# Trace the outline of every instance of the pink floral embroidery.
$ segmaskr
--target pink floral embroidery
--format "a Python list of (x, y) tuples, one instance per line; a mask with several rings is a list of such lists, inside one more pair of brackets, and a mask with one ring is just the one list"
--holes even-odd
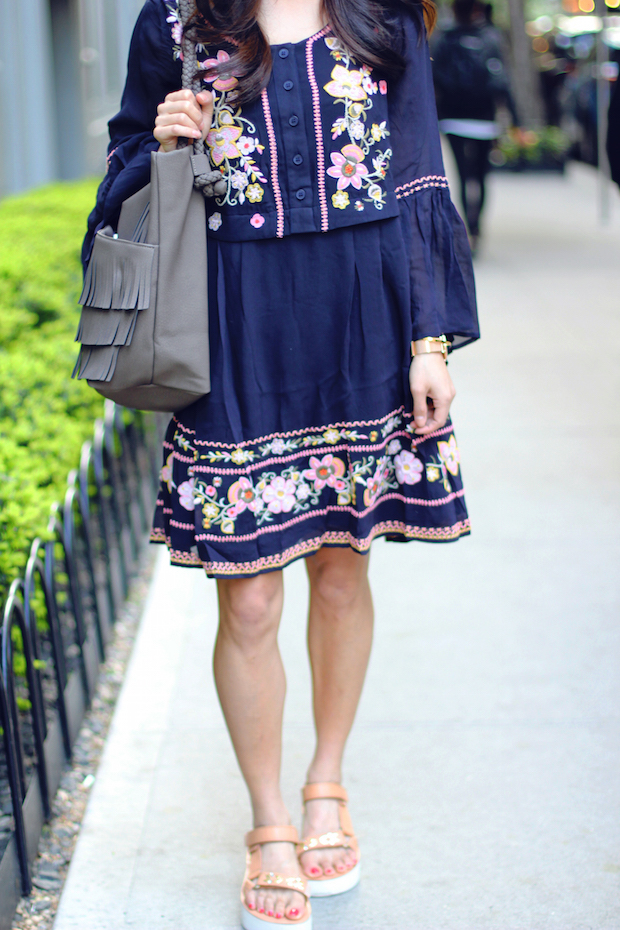
[(362, 84), (364, 76), (361, 71), (351, 70), (340, 65), (336, 65), (331, 73), (332, 80), (325, 85), (325, 90), (332, 96), (339, 98), (345, 98), (356, 101), (362, 101), (366, 99), (367, 93)]
[(166, 460), (166, 463), (161, 470), (160, 479), (162, 483), (166, 484), (170, 494), (175, 485), (173, 479), (173, 466), (174, 454), (170, 453)]
[(410, 451), (404, 450), (395, 456), (394, 461), (397, 481), (401, 484), (413, 485), (422, 480), (422, 474), (424, 470), (423, 463)]
[(372, 506), (377, 499), (389, 486), (390, 470), (387, 457), (382, 457), (378, 462), (375, 472), (367, 481), (366, 488), (364, 492), (364, 502), (367, 507)]
[(292, 510), (296, 503), (296, 486), (294, 481), (278, 476), (271, 481), (262, 494), (263, 501), (267, 504), (268, 510), (276, 514), (283, 513), (288, 513)]
[(178, 488), (179, 498), (179, 502), (182, 507), (188, 511), (193, 512), (195, 505), (194, 501), (195, 479), (192, 478), (187, 481), (182, 483)]
[(251, 216), (250, 223), (254, 228), (259, 229), (265, 224), (265, 217), (258, 213)]
[(346, 470), (344, 462), (331, 454), (329, 454), (320, 459), (314, 456), (310, 458), (309, 464), (311, 468), (303, 471), (303, 477), (308, 480), (313, 482), (315, 490), (320, 491), (326, 486), (331, 487), (338, 491), (344, 490), (345, 484), (341, 479)]
[(260, 512), (263, 506), (263, 501), (259, 498), (254, 490), (250, 481), (246, 477), (242, 477), (231, 486), (228, 492), (228, 500), (235, 505), (237, 513), (241, 513), (247, 508), (253, 512)]
[(380, 82), (379, 80), (379, 90), (382, 96), (383, 95), (387, 95), (388, 90), (388, 86), (386, 81), (385, 80), (381, 80)]
[(237, 158), (241, 155), (235, 143), (242, 133), (241, 127), (234, 125), (232, 118), (228, 113), (222, 113), (220, 124), (211, 130), (207, 137), (207, 144), (211, 150), (211, 159), (214, 164), (219, 166), (225, 159)]
[(446, 468), (455, 478), (459, 472), (459, 465), (461, 457), (454, 435), (452, 435), (448, 442), (437, 442), (439, 455), (445, 464)]
[(368, 174), (368, 168), (363, 164), (364, 154), (361, 148), (353, 143), (345, 146), (339, 153), (331, 153), (332, 166), (327, 170), (327, 174), (338, 179), (337, 188), (342, 191), (351, 185), (358, 190), (362, 188), (362, 178)]
[[(415, 437), (412, 413), (399, 409), (378, 420), (335, 424), (326, 427), (265, 436), (239, 445), (195, 440), (193, 432), (178, 421), (173, 444), (165, 442), (167, 461), (162, 475), (164, 492), (160, 503), (166, 517), (173, 517), (173, 509), (165, 508), (168, 496), (186, 511), (195, 513), (197, 541), (237, 534), (237, 540), (253, 539), (264, 533), (279, 531), (315, 515), (344, 510), (358, 518), (388, 500), (396, 500), (429, 508), (439, 508), (463, 495), (456, 474), (460, 457), (450, 424), (424, 439)], [(434, 495), (414, 498), (410, 489), (425, 481), (436, 487)], [(186, 474), (177, 492), (172, 479), (173, 464)], [(177, 521), (168, 525), (193, 530), (195, 526)]]
[[(238, 83), (238, 79), (231, 74), (227, 76), (222, 74), (217, 74), (212, 76), (205, 76), (204, 81), (212, 84), (214, 89), (224, 91), (228, 91), (234, 88)], [(210, 70), (225, 62), (230, 60), (230, 55), (224, 50), (217, 51), (217, 58), (208, 59), (200, 63), (200, 67), (206, 70)]]

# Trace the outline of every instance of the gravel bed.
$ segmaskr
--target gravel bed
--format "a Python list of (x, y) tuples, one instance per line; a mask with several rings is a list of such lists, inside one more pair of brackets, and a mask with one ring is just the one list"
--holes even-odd
[(113, 640), (108, 645), (106, 662), (101, 666), (98, 686), (73, 748), (72, 762), (62, 776), (59, 789), (52, 803), (52, 819), (44, 826), (37, 858), (32, 869), (34, 889), (30, 897), (21, 899), (12, 926), (14, 930), (51, 930), (56, 914), (61, 893), (75, 847), (91, 789), (94, 784), (105, 741), (137, 632), (155, 561), (155, 551), (150, 547), (143, 556), (139, 573), (132, 583), (128, 599), (115, 625)]

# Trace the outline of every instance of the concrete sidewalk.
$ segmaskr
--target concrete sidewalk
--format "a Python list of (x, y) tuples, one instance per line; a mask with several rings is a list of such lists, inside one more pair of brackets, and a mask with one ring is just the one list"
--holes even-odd
[[(486, 244), (477, 267), (484, 340), (456, 355), (450, 367), (459, 390), (454, 415), (463, 458), (473, 536), (453, 546), (375, 544), (371, 565), (377, 610), (376, 648), (344, 771), (364, 856), (364, 882), (348, 896), (314, 902), (315, 930), (620, 930), (620, 760), (618, 579), (620, 507), (619, 465), (620, 207), (615, 195), (615, 225), (603, 231), (597, 227), (593, 172), (577, 167), (566, 177), (493, 177)], [(54, 930), (237, 930), (244, 831), (250, 826), (249, 807), (215, 695), (210, 666), (216, 619), (215, 585), (197, 572), (170, 568), (162, 550), (141, 628), (60, 907)], [(285, 572), (287, 601), (280, 641), (289, 675), (284, 754), (284, 790), (295, 820), (312, 738), (304, 623), (307, 594), (303, 563)]]

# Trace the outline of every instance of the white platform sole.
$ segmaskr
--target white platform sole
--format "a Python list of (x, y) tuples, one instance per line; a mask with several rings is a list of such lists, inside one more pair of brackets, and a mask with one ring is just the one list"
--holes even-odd
[[(281, 920), (272, 922), (267, 920), (262, 919), (242, 905), (241, 910), (241, 925), (244, 930), (267, 930), (267, 928), (293, 926), (290, 924), (284, 924)], [(312, 914), (304, 921), (295, 921), (294, 925), (305, 930), (312, 930)]]
[(348, 872), (335, 878), (318, 881), (308, 880), (308, 889), (311, 897), (326, 897), (341, 894), (350, 891), (360, 882), (361, 874), (361, 866), (359, 862), (355, 867)]

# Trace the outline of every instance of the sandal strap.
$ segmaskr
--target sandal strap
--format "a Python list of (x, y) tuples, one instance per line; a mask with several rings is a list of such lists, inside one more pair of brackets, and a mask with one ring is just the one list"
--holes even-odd
[(296, 844), (299, 842), (298, 832), (294, 826), (288, 825), (284, 826), (265, 826), (256, 828), (246, 834), (245, 841), (247, 847), (252, 847), (264, 844), (270, 842), (290, 842)]
[(309, 836), (304, 838), (302, 842), (298, 844), (298, 854), (312, 850), (330, 849), (337, 847), (350, 847), (349, 837), (341, 830), (337, 831), (331, 832), (317, 836)]
[(332, 799), (348, 803), (348, 795), (345, 789), (337, 783), (312, 783), (304, 786), (302, 790), (303, 801), (323, 799)]
[(254, 878), (250, 877), (250, 881), (255, 889), (261, 888), (274, 889), (284, 889), (298, 892), (303, 895), (308, 901), (310, 897), (307, 880), (300, 876), (291, 876), (278, 873), (262, 871), (259, 875)]
[[(339, 816), (341, 831), (347, 837), (355, 837), (355, 834), (350, 815), (347, 807), (348, 797), (347, 791), (337, 783), (313, 783), (305, 786), (302, 790), (302, 795), (304, 803), (311, 800), (325, 799), (336, 800), (339, 802)], [(316, 847), (312, 848), (325, 848), (324, 846)], [(307, 839), (316, 839), (316, 837), (311, 837)], [(328, 844), (331, 845), (344, 845), (342, 844)], [(308, 840), (304, 840), (305, 846)]]

